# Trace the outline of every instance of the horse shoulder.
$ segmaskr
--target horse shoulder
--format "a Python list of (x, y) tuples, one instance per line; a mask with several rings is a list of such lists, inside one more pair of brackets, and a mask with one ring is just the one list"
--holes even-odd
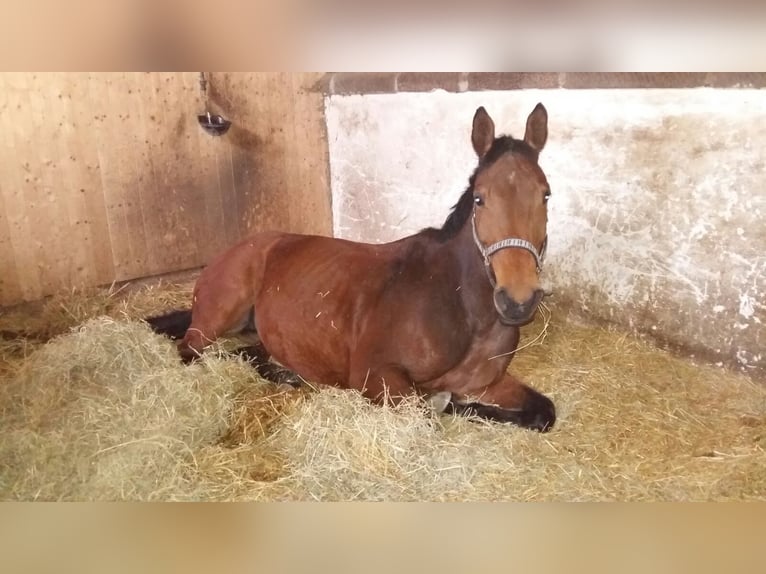
[(443, 258), (433, 257), (433, 251), (422, 241), (413, 240), (393, 245), (385, 271), (376, 275), (377, 290), (370, 295), (365, 315), (360, 323), (360, 353), (371, 355), (371, 360), (400, 365), (415, 382), (438, 377), (459, 362), (471, 343), (471, 334), (466, 330), (467, 318), (460, 294), (459, 274)]
[(496, 382), (504, 376), (513, 356), (513, 351), (517, 348), (519, 337), (519, 328), (504, 326), (498, 321), (484, 332), (474, 334), (469, 347), (457, 363), (448, 371), (441, 375), (419, 385), (424, 391), (435, 392), (446, 390), (465, 395), (471, 395), (479, 392), (491, 384)]

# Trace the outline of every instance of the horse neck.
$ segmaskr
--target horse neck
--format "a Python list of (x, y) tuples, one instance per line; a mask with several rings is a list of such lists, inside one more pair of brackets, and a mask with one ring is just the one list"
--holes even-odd
[(493, 290), (482, 258), (474, 241), (469, 218), (458, 233), (454, 237), (447, 241), (446, 247), (458, 266), (460, 275), (460, 294), (466, 309), (477, 326), (484, 327), (493, 324), (497, 321), (497, 316), (493, 302)]

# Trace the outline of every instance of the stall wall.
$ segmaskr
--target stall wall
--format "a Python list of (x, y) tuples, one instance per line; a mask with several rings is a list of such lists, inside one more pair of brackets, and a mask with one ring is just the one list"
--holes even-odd
[[(311, 73), (207, 74), (206, 91), (201, 90), (199, 73), (78, 73), (44, 74), (21, 73), (0, 75), (0, 306), (39, 298), (63, 289), (104, 284), (198, 267), (252, 230), (267, 228), (330, 234), (331, 222), (326, 140), (322, 95), (310, 89), (322, 75)], [(196, 116), (207, 108), (234, 122), (227, 135), (211, 137), (200, 128)]]

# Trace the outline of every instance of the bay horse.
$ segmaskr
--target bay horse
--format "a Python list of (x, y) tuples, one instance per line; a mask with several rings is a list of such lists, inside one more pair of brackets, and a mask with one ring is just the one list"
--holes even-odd
[(366, 244), (334, 238), (269, 231), (253, 234), (214, 259), (200, 274), (193, 291), (192, 310), (146, 319), (156, 331), (183, 337), (177, 347), (183, 360), (192, 360), (221, 335), (255, 329), (261, 341), (252, 351), (262, 366), (270, 355), (284, 367), (267, 367), (275, 375), (294, 373), (308, 381), (357, 390), (374, 402), (395, 403), (410, 394), (446, 397), (441, 408), (446, 412), (505, 422), (544, 432), (552, 428), (556, 417), (552, 401), (506, 372), (520, 338), (520, 326), (531, 322), (544, 293), (538, 280), (547, 241), (547, 204), (551, 189), (537, 159), (547, 140), (547, 110), (539, 103), (528, 116), (523, 140), (507, 136), (495, 137), (495, 124), (484, 108), (479, 106), (473, 118), (471, 141), (479, 161), (466, 189), (441, 228), (431, 228), (387, 244)]

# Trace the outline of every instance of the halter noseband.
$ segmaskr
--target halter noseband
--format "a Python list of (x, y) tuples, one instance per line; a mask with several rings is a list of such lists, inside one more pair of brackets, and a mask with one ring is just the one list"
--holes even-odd
[(493, 244), (488, 247), (484, 247), (477, 234), (474, 209), (472, 216), (472, 229), (474, 241), (480, 252), (484, 260), (485, 267), (490, 281), (493, 287), (497, 286), (493, 275), (489, 257), (498, 251), (508, 248), (518, 248), (523, 249), (531, 253), (535, 260), (536, 264), (536, 268), (538, 275), (542, 270), (542, 265), (547, 246), (547, 234), (544, 239), (540, 253), (532, 243), (526, 240), (518, 238), (507, 238)]

